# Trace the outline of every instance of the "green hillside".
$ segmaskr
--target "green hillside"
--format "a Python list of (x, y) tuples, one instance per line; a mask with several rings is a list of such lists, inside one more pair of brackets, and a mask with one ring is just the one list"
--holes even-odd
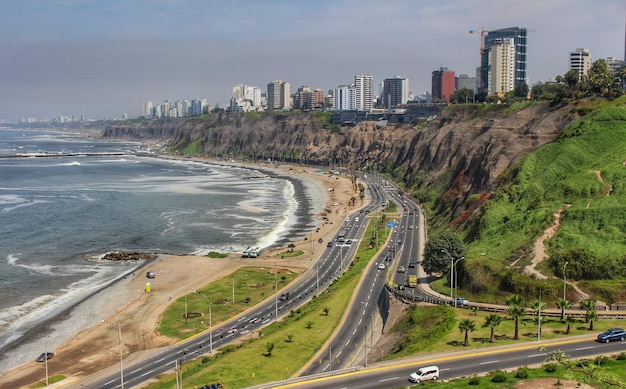
[[(555, 235), (546, 244), (550, 258), (541, 269), (544, 274), (562, 278), (563, 264), (568, 261), (567, 278), (571, 280), (590, 280), (585, 285), (606, 302), (620, 301), (623, 297), (622, 280), (626, 279), (626, 108), (609, 107), (597, 109), (566, 128), (556, 142), (543, 146), (525, 157), (520, 164), (503, 178), (504, 183), (484, 205), (484, 214), (470, 227), (467, 237), (469, 241), (465, 276), (460, 280), (467, 291), (476, 295), (496, 293), (499, 288), (510, 292), (534, 295), (538, 282), (521, 275), (521, 267), (530, 263), (534, 241), (555, 221), (555, 212), (562, 210), (560, 225)], [(554, 287), (554, 300), (558, 297), (558, 285), (549, 281), (547, 288)]]

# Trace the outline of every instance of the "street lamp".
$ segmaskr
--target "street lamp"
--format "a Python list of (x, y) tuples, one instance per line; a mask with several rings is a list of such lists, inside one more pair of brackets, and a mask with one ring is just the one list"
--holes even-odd
[(564, 264), (563, 269), (563, 299), (565, 302), (566, 298), (566, 267), (568, 264), (567, 260)]
[(456, 271), (456, 264), (460, 261), (466, 259), (463, 257), (461, 257), (454, 262), (454, 267), (453, 265), (454, 271), (454, 273), (457, 273), (455, 280), (455, 294), (454, 307), (457, 307), (457, 302), (456, 297), (458, 297), (458, 274)]
[(47, 387), (49, 383), (48, 374), (48, 361), (47, 363), (48, 357), (48, 338), (51, 336), (47, 335), (45, 337), (45, 348), (44, 352), (45, 370), (45, 382)]
[[(122, 314), (121, 313), (118, 317), (117, 329), (118, 331), (119, 354), (120, 360), (120, 373), (121, 389), (124, 389), (123, 356), (123, 345), (122, 341), (121, 324), (121, 318)], [(102, 323), (106, 323), (110, 325), (114, 328), (116, 327), (112, 324), (114, 323), (106, 322), (105, 320), (101, 320)]]
[(448, 251), (442, 248), (441, 252), (449, 256), (450, 256), (451, 263), (450, 268), (450, 300), (453, 301), (453, 289), (454, 271), (453, 269), (454, 265), (454, 257), (450, 255)]
[(212, 304), (210, 300), (206, 295), (199, 291), (195, 291), (193, 292), (197, 293), (205, 298), (208, 302), (209, 322), (209, 341), (210, 353), (214, 352), (213, 351), (212, 346), (213, 342), (212, 337)]

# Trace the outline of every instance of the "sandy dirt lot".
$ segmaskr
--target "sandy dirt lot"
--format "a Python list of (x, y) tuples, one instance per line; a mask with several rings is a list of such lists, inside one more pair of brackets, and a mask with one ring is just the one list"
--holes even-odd
[[(119, 352), (118, 333), (114, 329), (119, 322), (123, 329), (123, 347), (124, 363), (130, 365), (148, 351), (172, 344), (172, 340), (159, 335), (156, 331), (159, 319), (169, 302), (225, 276), (243, 266), (267, 266), (277, 261), (277, 266), (302, 273), (313, 263), (310, 253), (310, 240), (294, 242), (296, 249), (305, 251), (305, 256), (288, 259), (276, 258), (276, 253), (284, 251), (285, 247), (265, 252), (258, 258), (242, 258), (240, 254), (231, 254), (228, 258), (216, 259), (206, 257), (161, 255), (146, 268), (156, 273), (153, 280), (145, 278), (145, 269), (128, 279), (111, 286), (119, 296), (131, 296), (131, 300), (121, 297), (115, 311), (102, 322), (81, 332), (70, 342), (55, 350), (56, 356), (48, 362), (49, 374), (73, 377), (75, 381), (62, 386), (68, 388), (89, 387), (89, 381), (101, 375), (117, 371), (119, 367)], [(349, 179), (332, 177), (316, 172), (312, 169), (294, 169), (289, 174), (302, 175), (316, 179), (326, 188), (328, 196), (327, 208), (332, 210), (327, 220), (319, 219), (319, 227), (309, 238), (319, 246), (317, 241), (320, 237), (326, 242), (331, 240), (347, 214), (353, 211), (349, 204), (351, 197), (356, 196)], [(24, 388), (35, 382), (45, 380), (45, 371), (42, 364), (33, 361), (6, 372), (0, 378), (0, 388)], [(144, 292), (146, 281), (151, 283), (151, 293)], [(355, 209), (367, 205), (357, 200)], [(315, 255), (323, 250), (317, 249)]]

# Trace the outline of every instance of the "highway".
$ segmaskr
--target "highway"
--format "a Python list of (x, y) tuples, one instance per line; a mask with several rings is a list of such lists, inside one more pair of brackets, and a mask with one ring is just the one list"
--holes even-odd
[[(324, 290), (346, 270), (355, 254), (358, 243), (365, 231), (367, 224), (365, 218), (367, 214), (365, 210), (361, 213), (357, 212), (346, 219), (341, 228), (346, 231), (346, 242), (335, 242), (332, 247), (326, 247), (314, 264), (298, 279), (248, 311), (176, 345), (161, 349), (153, 355), (135, 364), (124, 366), (123, 378), (125, 387), (132, 387), (165, 372), (174, 370), (177, 366), (227, 344), (249, 333), (260, 329), (307, 302), (320, 291)], [(373, 182), (368, 182), (368, 195), (370, 199), (367, 209), (372, 211), (382, 206), (386, 201), (383, 192)], [(118, 373), (110, 375), (89, 384), (94, 387), (106, 389), (121, 387), (122, 376)], [(367, 306), (367, 314), (372, 315), (376, 310), (376, 306)], [(279, 296), (288, 291), (290, 297), (282, 300)], [(385, 282), (375, 288), (377, 297)], [(361, 331), (357, 334), (363, 338), (365, 332)], [(335, 357), (342, 358), (338, 351)], [(80, 379), (75, 387), (80, 387)], [(355, 216), (360, 219), (355, 222)], [(349, 240), (355, 243), (348, 244)]]
[(464, 352), (439, 355), (432, 355), (425, 357), (377, 364), (368, 368), (349, 369), (330, 375), (307, 376), (299, 379), (259, 386), (258, 388), (278, 387), (283, 388), (315, 389), (328, 388), (390, 389), (412, 384), (408, 381), (409, 375), (420, 367), (434, 364), (439, 366), (441, 374), (440, 381), (450, 380), (456, 378), (481, 374), (500, 369), (509, 369), (525, 366), (541, 365), (545, 360), (548, 354), (540, 350), (540, 346), (545, 346), (547, 351), (559, 350), (574, 358), (592, 356), (602, 354), (623, 352), (626, 342), (599, 343), (589, 337), (583, 338), (560, 340), (555, 340), (548, 342), (529, 342), (524, 344), (495, 347)]

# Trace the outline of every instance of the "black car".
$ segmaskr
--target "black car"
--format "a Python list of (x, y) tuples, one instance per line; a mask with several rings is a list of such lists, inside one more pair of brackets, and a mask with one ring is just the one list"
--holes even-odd
[(54, 356), (54, 353), (50, 352), (46, 352), (48, 353), (43, 353), (35, 360), (38, 362), (43, 362), (50, 359)]
[(333, 241), (330, 241), (327, 243), (327, 247), (332, 247), (334, 246), (334, 242)]
[(284, 301), (288, 299), (290, 295), (290, 292), (285, 292), (281, 294), (280, 299), (282, 301)]
[(409, 262), (408, 267), (411, 268), (415, 268), (416, 266), (416, 262)]
[(626, 338), (626, 332), (624, 329), (620, 328), (611, 328), (598, 335), (597, 338), (598, 341), (607, 343), (611, 341), (617, 341), (615, 340), (624, 341)]

